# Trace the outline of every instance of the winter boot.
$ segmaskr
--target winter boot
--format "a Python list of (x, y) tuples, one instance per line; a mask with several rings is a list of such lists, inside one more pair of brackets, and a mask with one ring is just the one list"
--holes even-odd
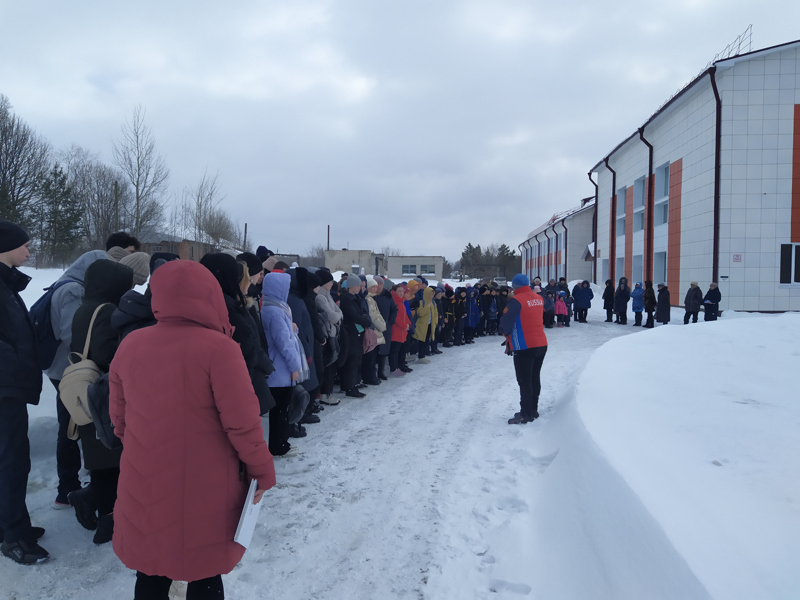
[(98, 525), (98, 520), (93, 490), (88, 486), (68, 494), (69, 503), (75, 508), (76, 517), (79, 523), (87, 530), (95, 530)]
[(113, 512), (111, 514), (99, 516), (97, 529), (94, 536), (93, 542), (98, 545), (106, 543), (112, 540), (114, 524)]
[(346, 397), (363, 398), (367, 395), (359, 390), (355, 388), (345, 393)]
[(3, 555), (20, 564), (25, 565), (30, 565), (47, 560), (50, 554), (43, 548), (37, 544), (35, 540), (21, 540), (16, 542), (3, 542), (0, 546), (0, 551)]
[(393, 377), (404, 377), (405, 373), (398, 368), (398, 369), (395, 370), (390, 372), (390, 376)]
[(320, 422), (320, 417), (315, 414), (307, 412), (301, 419), (300, 422), (302, 424), (315, 424)]
[(334, 398), (332, 394), (322, 394), (319, 401), (323, 404), (331, 406), (335, 406), (339, 404), (340, 400), (338, 398)]

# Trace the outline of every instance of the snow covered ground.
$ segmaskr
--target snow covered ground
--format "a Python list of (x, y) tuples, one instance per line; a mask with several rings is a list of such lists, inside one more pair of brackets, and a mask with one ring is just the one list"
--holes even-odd
[[(276, 459), (278, 486), (267, 493), (253, 543), (239, 566), (224, 578), (228, 598), (340, 599), (417, 598), (434, 600), (476, 598), (607, 599), (800, 598), (800, 437), (800, 409), (792, 379), (800, 369), (800, 315), (740, 317), (730, 312), (719, 322), (682, 326), (682, 311), (674, 310), (673, 325), (647, 330), (605, 323), (597, 289), (588, 323), (547, 331), (550, 345), (544, 366), (539, 420), (524, 426), (508, 426), (505, 421), (519, 408), (512, 359), (504, 355), (498, 337), (480, 338), (475, 345), (447, 350), (407, 376), (369, 389), (366, 399), (345, 399), (338, 407), (327, 407), (290, 456)], [(41, 544), (52, 553), (50, 562), (26, 568), (0, 559), (0, 598), (132, 598), (134, 577), (115, 557), (110, 545), (96, 547), (70, 511), (51, 510), (56, 488), (54, 391), (47, 381), (40, 406), (30, 408), (32, 462), (27, 501), (35, 524), (48, 528)], [(29, 306), (59, 271), (29, 271), (37, 277), (24, 295)]]

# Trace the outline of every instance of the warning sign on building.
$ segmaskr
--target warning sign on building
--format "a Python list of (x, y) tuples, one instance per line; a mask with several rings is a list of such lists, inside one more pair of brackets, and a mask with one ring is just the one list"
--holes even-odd
[(742, 261), (742, 255), (740, 254), (733, 254), (732, 262), (737, 263), (741, 263)]

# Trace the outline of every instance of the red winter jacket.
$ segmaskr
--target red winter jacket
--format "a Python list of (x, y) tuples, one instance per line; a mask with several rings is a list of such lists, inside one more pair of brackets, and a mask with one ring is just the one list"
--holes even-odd
[(514, 295), (508, 302), (500, 321), (500, 329), (502, 333), (508, 336), (513, 352), (537, 347), (547, 346), (547, 339), (543, 329), (543, 315), (544, 301), (540, 295), (532, 291), (529, 286), (523, 286), (514, 291)]
[(406, 311), (406, 308), (403, 299), (400, 298), (392, 291), (392, 297), (397, 307), (397, 316), (395, 322), (392, 327), (392, 342), (406, 342), (408, 332), (411, 322)]
[(233, 339), (225, 302), (218, 282), (204, 266), (191, 261), (172, 261), (160, 267), (151, 278), (152, 308), (158, 324), (129, 334), (122, 342), (110, 366), (110, 415), (117, 435), (123, 442), (113, 541), (113, 549), (127, 568), (186, 582), (230, 572), (243, 556), (244, 548), (233, 541), (247, 491), (239, 477), (239, 459), (246, 465), (248, 475), (257, 479), (261, 490), (275, 485), (274, 462), (264, 440), (258, 404), (241, 351)]

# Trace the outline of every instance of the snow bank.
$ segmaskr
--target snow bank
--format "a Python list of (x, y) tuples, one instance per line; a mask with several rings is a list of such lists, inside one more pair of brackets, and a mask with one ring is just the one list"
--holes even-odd
[(592, 439), (647, 512), (656, 520), (669, 540), (713, 598), (800, 598), (800, 477), (800, 405), (797, 401), (795, 376), (800, 370), (800, 314), (786, 314), (659, 328), (607, 342), (592, 356), (578, 382), (576, 393), (578, 411)]

